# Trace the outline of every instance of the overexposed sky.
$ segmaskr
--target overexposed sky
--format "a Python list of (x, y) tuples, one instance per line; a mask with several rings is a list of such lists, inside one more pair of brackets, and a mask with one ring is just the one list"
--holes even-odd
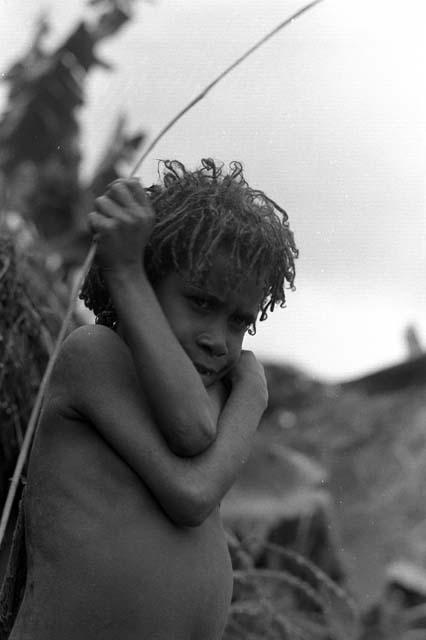
[[(245, 61), (172, 129), (144, 163), (139, 174), (147, 185), (155, 178), (157, 158), (177, 158), (192, 167), (208, 155), (227, 162), (236, 158), (244, 163), (249, 183), (263, 190), (287, 210), (300, 249), (295, 292), (289, 292), (287, 309), (275, 312), (246, 343), (264, 358), (289, 361), (330, 380), (360, 375), (379, 366), (393, 363), (405, 356), (403, 332), (408, 323), (414, 323), (426, 344), (426, 292), (423, 284), (426, 271), (426, 80), (424, 75), (426, 3), (422, 0), (324, 0)], [(98, 69), (88, 77), (87, 104), (81, 114), (85, 173), (93, 167), (119, 112), (127, 113), (130, 129), (143, 128), (151, 137), (226, 66), (304, 2), (287, 0), (158, 0), (149, 4), (136, 2), (137, 18), (116, 37), (102, 46), (99, 54), (116, 65), (114, 74)], [(1, 72), (23, 49), (30, 38), (33, 21), (43, 7), (50, 11), (53, 43), (64, 36), (77, 18), (91, 15), (82, 0), (69, 3), (28, 0), (0, 0)]]

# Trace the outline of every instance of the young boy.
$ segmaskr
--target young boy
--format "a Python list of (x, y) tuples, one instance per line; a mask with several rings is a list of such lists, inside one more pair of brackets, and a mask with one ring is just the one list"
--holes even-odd
[(211, 160), (204, 160), (200, 169), (190, 173), (180, 162), (163, 162), (163, 182), (145, 191), (137, 180), (117, 180), (96, 203), (96, 211), (90, 214), (90, 225), (97, 241), (97, 265), (92, 269), (80, 295), (97, 316), (97, 325), (77, 328), (64, 343), (53, 373), (30, 460), (25, 499), (27, 578), (23, 600), (10, 638), (16, 640), (216, 640), (222, 636), (232, 592), (232, 571), (218, 506), (248, 455), (252, 438), (267, 404), (267, 389), (262, 367), (251, 352), (242, 350), (243, 335), (254, 328), (258, 314), (263, 320), (276, 303), (284, 305), (284, 282), (293, 285), (296, 250), (285, 212), (263, 194), (248, 187), (238, 162), (226, 173)]

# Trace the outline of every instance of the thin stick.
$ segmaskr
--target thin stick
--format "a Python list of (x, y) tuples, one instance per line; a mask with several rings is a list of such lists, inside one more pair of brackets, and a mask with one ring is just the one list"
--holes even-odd
[[(55, 363), (70, 320), (72, 315), (75, 303), (83, 283), (94, 259), (96, 251), (96, 243), (93, 242), (84, 261), (80, 275), (75, 284), (71, 293), (67, 310), (41, 382), (29, 420), (22, 446), (17, 461), (0, 521), (0, 549), (4, 538), (21, 475), (27, 458), (35, 431), (42, 401)], [(134, 175), (146, 157), (159, 141), (172, 127), (178, 120), (194, 106), (217, 84), (252, 53), (287, 25), (324, 0), (314, 0), (281, 23), (236, 60), (226, 69), (164, 127), (144, 152), (130, 174), (130, 177)]]
[(164, 127), (148, 146), (133, 169), (131, 176), (134, 175), (139, 168), (146, 157), (163, 137), (188, 111), (205, 97), (215, 85), (216, 85), (230, 73), (234, 69), (267, 41), (289, 24), (316, 5), (324, 0), (315, 0), (306, 5), (282, 22), (251, 47), (222, 72), (207, 86)]

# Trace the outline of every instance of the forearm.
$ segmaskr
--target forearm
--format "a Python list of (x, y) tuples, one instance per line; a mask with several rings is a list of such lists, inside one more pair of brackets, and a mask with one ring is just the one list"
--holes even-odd
[(181, 524), (197, 525), (202, 523), (231, 487), (250, 453), (253, 436), (260, 422), (264, 409), (259, 399), (254, 385), (246, 384), (237, 387), (233, 390), (219, 418), (218, 434), (215, 440), (207, 450), (198, 456), (184, 459), (171, 455), (156, 454), (157, 446), (151, 447), (150, 442), (153, 438), (152, 425), (145, 432), (148, 446), (154, 454), (155, 461), (150, 455), (149, 466), (143, 468), (141, 476), (171, 519)]
[(208, 396), (201, 379), (198, 373), (172, 332), (153, 290), (142, 268), (125, 273), (113, 272), (107, 275), (108, 286), (119, 320), (119, 325), (125, 341), (130, 349), (139, 380), (159, 428), (172, 451), (178, 455), (196, 455), (206, 449), (215, 437), (215, 426), (209, 408)]
[(207, 450), (193, 460), (193, 467), (201, 487), (204, 498), (204, 510), (205, 516), (219, 503), (235, 481), (244, 464), (250, 455), (254, 435), (259, 425), (266, 406), (267, 401), (260, 398), (255, 379), (234, 387), (220, 415), (218, 423), (218, 433), (216, 439)]

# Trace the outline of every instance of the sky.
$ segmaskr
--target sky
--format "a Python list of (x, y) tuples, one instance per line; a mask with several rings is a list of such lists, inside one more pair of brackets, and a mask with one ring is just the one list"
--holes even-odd
[[(426, 3), (422, 0), (324, 0), (273, 38), (221, 82), (164, 137), (137, 173), (146, 185), (156, 180), (157, 159), (176, 158), (195, 168), (202, 157), (243, 161), (248, 183), (264, 191), (287, 210), (300, 252), (295, 291), (288, 292), (286, 309), (274, 311), (265, 323), (259, 323), (256, 337), (247, 337), (246, 346), (264, 359), (291, 363), (325, 380), (337, 381), (361, 375), (406, 358), (404, 332), (408, 324), (414, 324), (422, 341), (426, 343), (426, 292), (424, 284), (426, 261), (426, 94), (424, 70), (426, 43), (423, 30), (426, 18)], [(90, 173), (101, 153), (119, 113), (126, 113), (129, 130), (144, 129), (150, 140), (170, 119), (246, 49), (305, 3), (291, 0), (154, 0), (135, 3), (136, 17), (122, 32), (99, 48), (99, 55), (115, 65), (113, 74), (99, 68), (88, 76), (87, 104), (80, 114), (85, 176)], [(1, 72), (29, 43), (34, 21), (44, 7), (49, 13), (52, 30), (49, 43), (59, 42), (79, 17), (93, 17), (83, 1), (0, 0)], [(0, 104), (6, 100), (2, 90)]]

